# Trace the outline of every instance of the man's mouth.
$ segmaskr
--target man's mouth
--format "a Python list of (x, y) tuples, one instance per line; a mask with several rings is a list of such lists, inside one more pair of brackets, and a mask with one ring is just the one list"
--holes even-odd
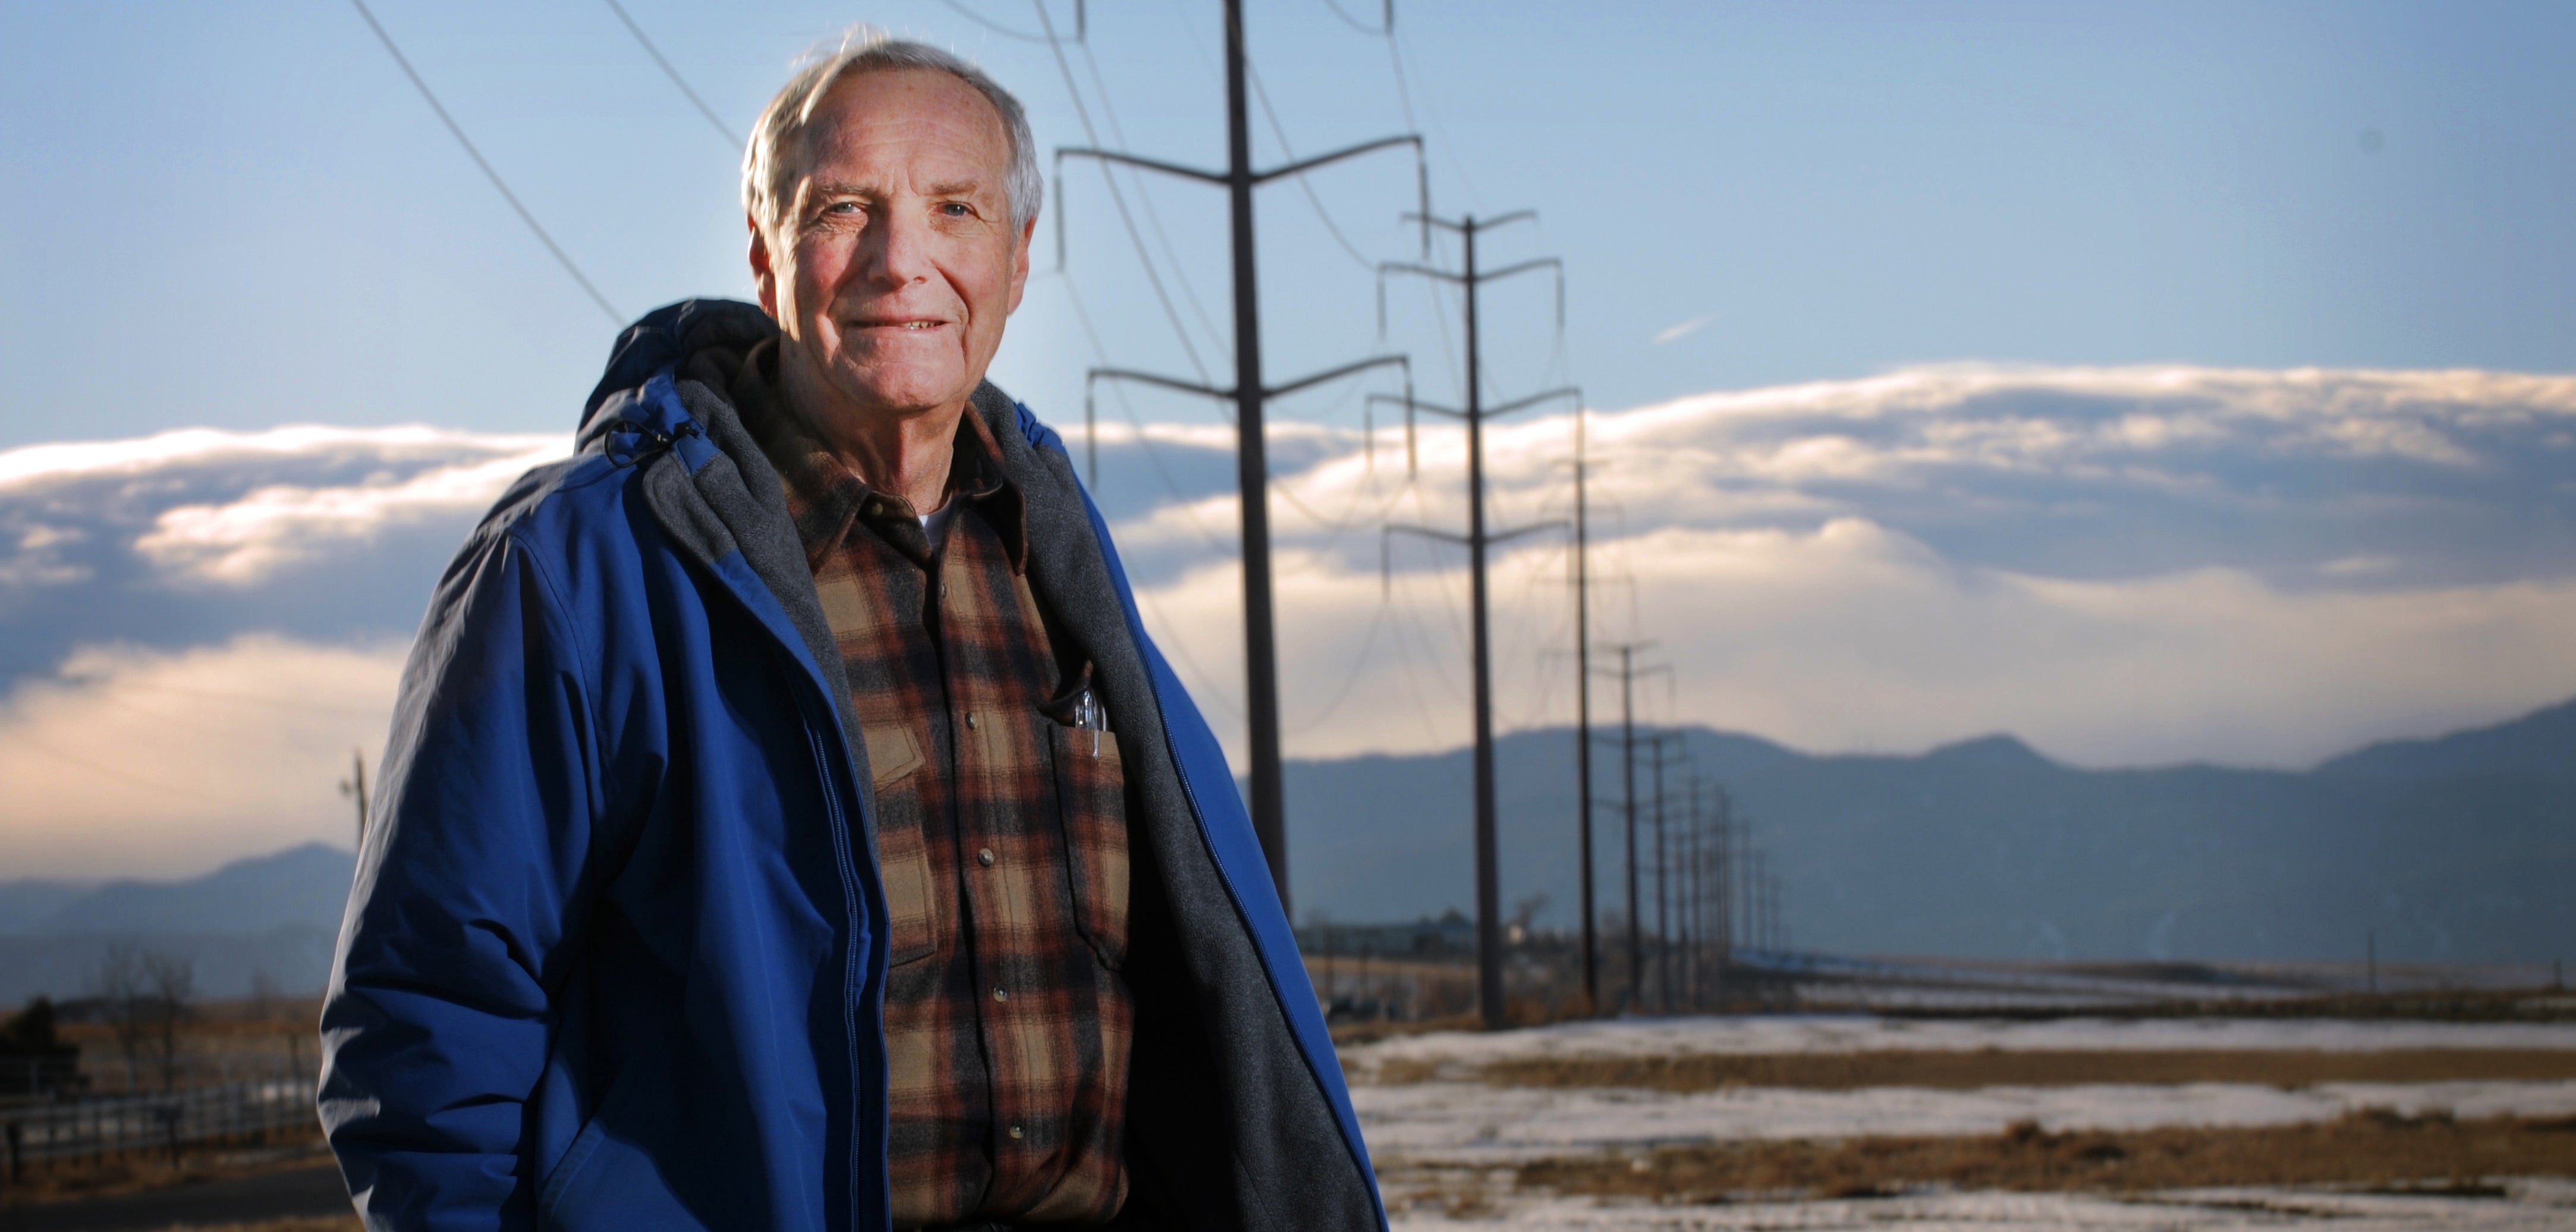
[(897, 329), (909, 331), (924, 331), (939, 328), (947, 323), (943, 321), (926, 319), (904, 319), (900, 320), (863, 320), (856, 323), (859, 329)]

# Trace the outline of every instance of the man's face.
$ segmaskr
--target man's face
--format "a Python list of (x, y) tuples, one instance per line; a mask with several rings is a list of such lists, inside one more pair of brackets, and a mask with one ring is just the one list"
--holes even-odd
[(905, 69), (867, 72), (834, 86), (809, 129), (801, 176), (790, 188), (774, 229), (752, 220), (751, 258), (763, 306), (782, 328), (782, 380), (817, 412), (836, 406), (903, 417), (961, 405), (984, 376), (1029, 273), (1028, 229), (1013, 233), (1005, 187), (1010, 145), (996, 108), (974, 87), (942, 71)]

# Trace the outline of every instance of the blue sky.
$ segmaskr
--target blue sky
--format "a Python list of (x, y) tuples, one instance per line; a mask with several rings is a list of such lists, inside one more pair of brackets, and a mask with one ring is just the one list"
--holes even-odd
[[(2576, 343), (2576, 95), (2576, 11), (2560, 5), (1916, 4), (1402, 5), (1391, 53), (1316, 0), (1252, 4), (1255, 67), (1300, 153), (1420, 126), (1430, 138), (1434, 205), (1444, 212), (1538, 208), (1542, 227), (1495, 240), (1497, 258), (1550, 251), (1569, 263), (1569, 318), (1560, 359), (1542, 285), (1494, 292), (1492, 384), (1503, 394), (1570, 377), (1606, 408), (1944, 360), (2568, 370)], [(610, 328), (476, 173), (345, 2), (162, 6), (32, 1), (0, 12), (0, 358), (18, 378), (0, 443), (130, 435), (176, 425), (423, 422), (484, 431), (556, 429), (594, 377)], [(603, 5), (379, 0), (377, 13), (522, 197), (626, 313), (690, 294), (744, 294), (735, 158)], [(861, 17), (975, 55), (1028, 99), (1042, 146), (1087, 141), (1050, 48), (991, 31), (944, 3), (726, 6), (632, 0), (628, 9), (737, 132), (801, 51)], [(1072, 415), (1087, 364), (1189, 368), (1096, 174), (1075, 170), (1066, 202), (1071, 278), (1040, 281), (998, 373), (1043, 411)], [(1210, 164), (1222, 157), (1217, 5), (1179, 0), (1102, 0), (1067, 60), (1101, 140)], [(1284, 375), (1376, 348), (1372, 275), (1325, 234), (1297, 185), (1262, 198), (1270, 364)], [(1226, 313), (1221, 201), (1194, 185), (1150, 182), (1145, 234), (1203, 362), (1221, 369)], [(1311, 187), (1366, 259), (1409, 258), (1410, 166), (1393, 154), (1318, 176)], [(1397, 287), (1391, 345), (1435, 350), (1429, 292)], [(1039, 27), (1030, 4), (957, 0), (1022, 35)], [(1342, 390), (1286, 411), (1348, 422), (1357, 404)], [(1207, 420), (1214, 408), (1164, 399), (1144, 414)], [(1101, 350), (1084, 341), (1067, 282), (1090, 307)]]
[[(1913, 750), (2002, 730), (2074, 764), (2306, 765), (2364, 742), (2499, 721), (2576, 693), (2576, 201), (2576, 9), (2563, 6), (1841, 4), (1401, 7), (1393, 47), (1314, 0), (1251, 5), (1256, 68), (1288, 146), (1260, 115), (1264, 163), (1420, 126), (1440, 212), (1538, 209), (1542, 224), (1495, 235), (1489, 260), (1561, 255), (1569, 273), (1563, 335), (1544, 279), (1494, 288), (1485, 302), (1491, 396), (1580, 382), (1595, 408), (1600, 636), (1655, 639), (1674, 671), (1642, 717), (1740, 729), (1814, 751)], [(512, 474), (558, 454), (613, 332), (445, 133), (346, 0), (172, 7), (24, 2), (0, 8), (0, 361), (14, 377), (0, 436), (0, 869), (73, 876), (182, 872), (348, 830), (335, 785), (353, 749), (379, 749), (403, 651), (441, 562)], [(746, 294), (735, 151), (661, 74), (605, 3), (369, 2), (533, 212), (625, 313), (693, 294)], [(1402, 543), (1381, 564), (1380, 523), (1462, 521), (1457, 433), (1426, 428), (1410, 483), (1397, 430), (1358, 431), (1378, 378), (1324, 388), (1273, 409), (1286, 742), (1291, 757), (1454, 747), (1467, 737), (1463, 574), (1454, 555)], [(974, 55), (1027, 99), (1042, 146), (1101, 142), (1212, 165), (1221, 153), (1217, 7), (1206, 0), (1097, 0), (1080, 47), (1029, 41), (1042, 10), (999, 0), (746, 8), (625, 0), (727, 126), (744, 128), (800, 52), (861, 17)], [(1050, 183), (1032, 286), (994, 375), (1062, 426), (1078, 425), (1086, 366), (1227, 370), (1223, 202), (1201, 186), (1118, 177), (1137, 242), (1096, 168)], [(1241, 730), (1230, 431), (1206, 402), (1144, 391), (1104, 399), (1100, 498), (1138, 582), (1145, 616), (1232, 749)], [(1372, 263), (1417, 258), (1411, 162), (1387, 155), (1265, 190), (1262, 283), (1274, 380), (1384, 349), (1410, 353), (1427, 396), (1456, 400), (1455, 301), (1416, 281), (1391, 283), (1381, 336)], [(1498, 714), (1507, 730), (1571, 721), (1566, 553), (1543, 535), (1502, 556), (1496, 570)], [(1492, 435), (1493, 516), (1505, 525), (1563, 516), (1571, 419), (1546, 407)]]

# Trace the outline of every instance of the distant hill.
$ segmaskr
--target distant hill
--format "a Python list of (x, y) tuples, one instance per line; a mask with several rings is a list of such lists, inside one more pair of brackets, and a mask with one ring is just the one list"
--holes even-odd
[(323, 987), (354, 869), (354, 856), (345, 850), (316, 842), (229, 864), (200, 877), (173, 882), (115, 881), (97, 885), (25, 880), (0, 884), (0, 1006), (41, 994), (64, 998), (85, 994), (110, 942), (122, 939), (194, 959), (198, 995), (217, 998), (247, 995), (262, 977), (283, 993), (310, 993)]
[[(2427, 740), (2375, 744), (2299, 773), (2197, 766), (2093, 771), (2057, 765), (2010, 735), (1968, 740), (1915, 756), (1809, 756), (1751, 736), (1688, 728), (1680, 739), (1700, 773), (1725, 785), (1783, 878), (1783, 910), (1795, 944), (1833, 952), (2096, 959), (2337, 959), (2358, 957), (2367, 931), (2388, 961), (2543, 962), (2576, 949), (2576, 701), (2500, 725)], [(109, 940), (122, 936), (196, 958), (202, 996), (243, 996), (261, 974), (289, 993), (322, 986), (354, 866), (351, 853), (318, 842), (235, 863), (178, 882), (0, 882), (0, 1003), (83, 993)], [(1395, 922), (1471, 907), (1468, 750), (1288, 763), (1291, 883), (1301, 919)], [(1572, 732), (1553, 728), (1500, 740), (1500, 837), (1505, 905), (1546, 893), (1542, 924), (1570, 924), (1577, 895)], [(1597, 886), (1604, 911), (1621, 905), (1620, 765), (1614, 738), (1596, 752)], [(1640, 766), (1641, 846), (1651, 860), (1653, 775)], [(1665, 787), (1676, 820), (1682, 812), (1683, 770), (1667, 771)]]
[[(2371, 933), (2386, 960), (2546, 961), (2576, 948), (2576, 709), (2573, 702), (2505, 724), (2430, 740), (2374, 745), (2300, 773), (2196, 766), (2093, 771), (2060, 766), (2007, 735), (1956, 743), (1919, 756), (1807, 756), (1751, 737), (1691, 728), (1681, 736), (1701, 773), (1725, 785), (1783, 877), (1782, 905), (1793, 943), (1830, 951), (2092, 959), (2358, 959)], [(1468, 752), (1290, 762), (1286, 781), (1293, 895), (1299, 914), (1354, 922), (1406, 920), (1472, 906)], [(1577, 899), (1573, 733), (1557, 728), (1505, 736), (1497, 752), (1503, 900), (1507, 906), (1537, 892), (1550, 896), (1542, 924), (1570, 925)], [(1620, 772), (1615, 732), (1596, 751), (1597, 886), (1603, 911), (1621, 909)], [(1666, 792), (1679, 812), (1682, 771), (1669, 771)], [(1651, 813), (1651, 776), (1640, 770), (1641, 810)], [(1651, 860), (1651, 824), (1640, 842)]]
[(347, 899), (354, 868), (353, 853), (318, 842), (228, 864), (201, 877), (175, 882), (113, 881), (68, 899), (50, 913), (8, 931), (58, 935), (91, 932), (156, 932), (202, 934), (249, 934), (295, 924), (318, 924), (336, 930)]
[(2325, 775), (2420, 781), (2476, 775), (2531, 775), (2562, 778), (2576, 773), (2576, 699), (2501, 725), (2459, 732), (2433, 739), (2380, 742), (2323, 763), (2316, 770)]

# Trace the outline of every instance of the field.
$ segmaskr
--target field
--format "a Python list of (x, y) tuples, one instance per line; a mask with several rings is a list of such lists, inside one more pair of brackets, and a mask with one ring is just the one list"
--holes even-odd
[[(1530, 1232), (1558, 1229), (2149, 1228), (2332, 1226), (2339, 1229), (2576, 1228), (2576, 1025), (2554, 995), (2535, 1013), (2498, 1013), (2476, 1004), (2450, 1022), (2402, 1016), (1877, 1017), (1854, 1014), (1760, 1014), (1561, 1023), (1489, 1034), (1420, 1023), (1346, 1029), (1341, 1058), (1395, 1224), (1408, 1232), (1471, 1226)], [(148, 1155), (44, 1171), (0, 1200), (0, 1207), (143, 1192), (203, 1193), (323, 1162), (312, 1144), (194, 1152), (178, 1166)], [(188, 1025), (182, 1071), (205, 1080), (309, 1061), (307, 1005), (275, 1013), (212, 1013)], [(125, 1053), (103, 1028), (73, 1028), (99, 1086), (122, 1086)], [(260, 1223), (196, 1222), (226, 1232), (322, 1232), (356, 1225), (334, 1216)]]
[(1522, 1229), (1941, 1227), (2268, 1227), (2330, 1222), (2339, 1228), (2576, 1227), (2576, 1025), (2553, 1022), (2440, 1022), (2182, 1018), (2019, 1021), (1767, 1016), (1585, 1023), (1501, 1033), (1433, 1032), (1347, 1045), (1343, 1059), (1392, 1214), (1404, 1229), (1476, 1224)]

